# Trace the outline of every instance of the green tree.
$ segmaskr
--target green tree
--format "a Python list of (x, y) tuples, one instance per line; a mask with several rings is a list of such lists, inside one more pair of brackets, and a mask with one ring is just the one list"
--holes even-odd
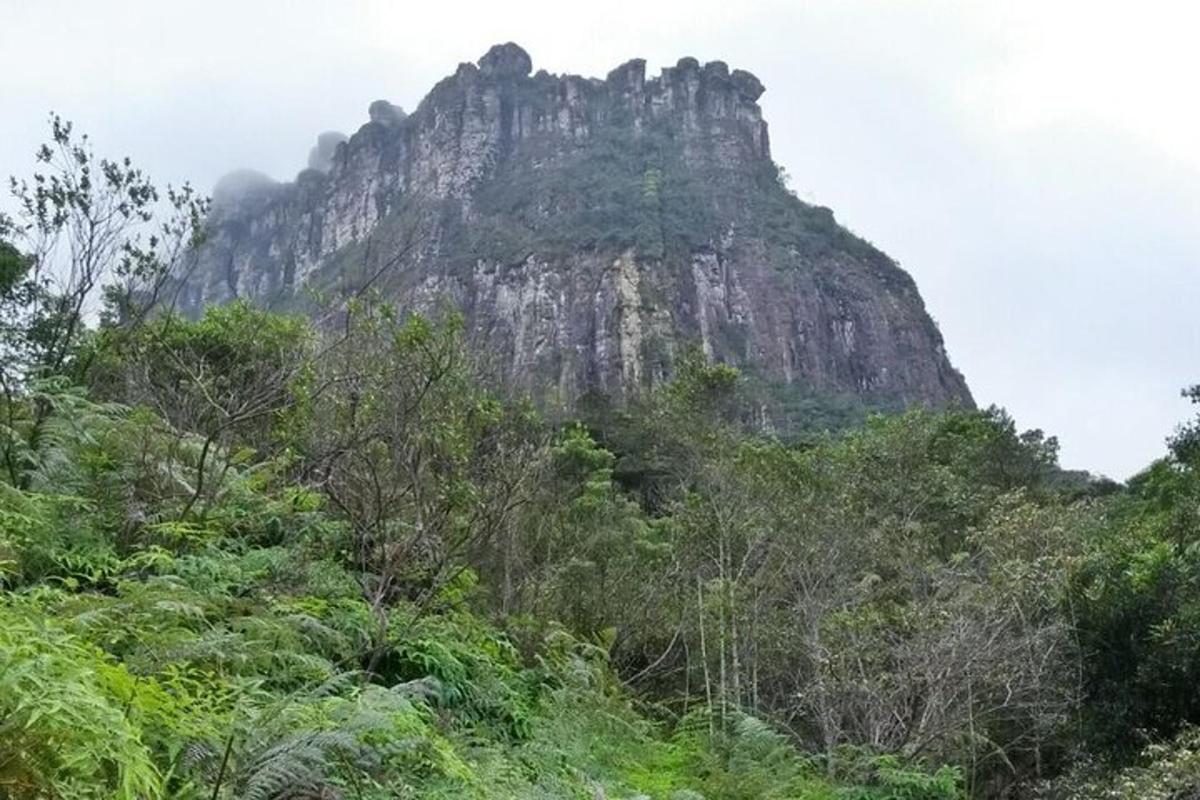
[[(50, 118), (50, 140), (36, 152), (37, 169), (30, 179), (11, 178), (11, 189), (18, 211), (8, 233), (27, 254), (26, 298), (20, 335), (24, 368), (58, 373), (70, 363), (87, 329), (89, 315), (104, 294), (110, 305), (110, 317), (126, 324), (140, 322), (160, 301), (172, 274), (199, 241), (208, 202), (186, 184), (179, 188), (168, 187), (162, 196), (150, 178), (127, 158), (113, 160), (96, 157), (87, 134), (77, 134), (70, 122), (53, 113)], [(75, 368), (86, 370), (86, 363), (76, 363)]]
[(285, 447), (286, 426), (312, 394), (311, 377), (316, 350), (314, 332), (305, 320), (268, 313), (243, 302), (208, 309), (200, 320), (190, 321), (173, 314), (162, 314), (131, 329), (105, 329), (92, 346), (96, 353), (90, 379), (96, 393), (130, 405), (150, 408), (173, 427), (176, 443), (167, 467), (174, 475), (187, 470), (187, 495), (180, 513), (183, 518), (202, 508), (224, 486), (224, 476), (235, 462), (268, 458)]
[(367, 668), (374, 669), (389, 625), (387, 608), (399, 598), (412, 599), (420, 609), (435, 598), (439, 590), (469, 566), (468, 557), (497, 540), (513, 522), (516, 510), (528, 501), (543, 450), (534, 436), (529, 409), (503, 404), (474, 384), (461, 337), (461, 318), (454, 317), (439, 326), (418, 315), (401, 319), (392, 307), (364, 303), (351, 305), (345, 333), (320, 361), (315, 380), (329, 389), (311, 396), (312, 414), (309, 439), (305, 444), (306, 470), (350, 528), (353, 559), (362, 581), (362, 592), (378, 618), (377, 647)]
[(1130, 480), (1127, 493), (1112, 499), (1108, 523), (1092, 541), (1088, 557), (1072, 577), (1071, 596), (1086, 654), (1087, 711), (1094, 742), (1103, 750), (1125, 758), (1134, 755), (1145, 741), (1175, 734), (1182, 724), (1200, 722), (1200, 703), (1193, 688), (1200, 679), (1200, 470), (1192, 459), (1191, 428), (1184, 428), (1172, 443), (1172, 453)]

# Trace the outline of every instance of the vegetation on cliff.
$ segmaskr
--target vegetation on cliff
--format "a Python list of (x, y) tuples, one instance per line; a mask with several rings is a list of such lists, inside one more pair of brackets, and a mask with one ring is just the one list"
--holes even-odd
[(180, 271), (179, 308), (194, 318), (208, 305), (244, 299), (276, 311), (308, 311), (317, 318), (367, 286), (406, 309), (430, 314), (447, 300), (464, 311), (468, 345), (491, 358), (496, 379), (570, 411), (580, 397), (598, 388), (615, 397), (631, 396), (673, 374), (676, 364), (697, 341), (712, 359), (737, 366), (764, 384), (759, 401), (778, 429), (805, 430), (783, 395), (827, 396), (879, 411), (919, 403), (937, 407), (973, 404), (910, 277), (887, 256), (837, 223), (831, 210), (800, 201), (771, 157), (766, 126), (757, 100), (764, 89), (751, 74), (686, 58), (648, 78), (643, 60), (630, 61), (601, 80), (536, 72), (523, 49), (508, 43), (439, 82), (409, 116), (379, 114), (334, 149), (323, 170), (306, 169), (291, 183), (275, 184), (243, 171), (220, 181), (207, 240), (188, 269)]

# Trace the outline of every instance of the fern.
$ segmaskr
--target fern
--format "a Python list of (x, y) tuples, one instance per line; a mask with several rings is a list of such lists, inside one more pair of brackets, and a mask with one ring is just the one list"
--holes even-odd
[(124, 711), (130, 700), (115, 693), (115, 685), (133, 686), (133, 680), (98, 651), (36, 618), (9, 608), (0, 608), (0, 793), (15, 800), (54, 797), (143, 800), (162, 796), (161, 778), (135, 724)]
[(79, 453), (86, 448), (97, 446), (101, 434), (128, 413), (128, 409), (118, 404), (93, 402), (84, 391), (61, 376), (37, 380), (31, 384), (26, 400), (27, 411), (13, 425), (0, 428), (0, 434), (23, 469), (19, 477), (22, 488), (43, 491), (75, 492), (85, 485), (86, 476), (81, 467)]
[(244, 769), (245, 775), (235, 785), (237, 789), (234, 796), (247, 800), (273, 800), (279, 797), (318, 796), (321, 790), (332, 783), (333, 776), (341, 766), (338, 760), (358, 762), (367, 751), (352, 730), (334, 730), (301, 733), (290, 736), (255, 754)]
[(349, 783), (368, 781), (398, 769), (457, 782), (470, 781), (470, 770), (455, 754), (452, 746), (433, 731), (430, 714), (414, 698), (413, 686), (390, 690), (371, 686), (343, 697), (358, 675), (346, 672), (304, 692), (293, 695), (244, 719), (232, 732), (223, 749), (212, 745), (192, 748), (190, 766), (209, 776), (219, 796), (244, 800), (271, 800), (284, 797), (323, 797)]

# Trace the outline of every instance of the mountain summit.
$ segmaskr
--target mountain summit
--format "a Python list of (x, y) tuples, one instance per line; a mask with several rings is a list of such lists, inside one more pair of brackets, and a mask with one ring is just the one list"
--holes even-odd
[(322, 133), (305, 169), (292, 183), (280, 184), (246, 171), (222, 179), (215, 192), (210, 236), (180, 294), (186, 312), (241, 297), (275, 308), (311, 309), (371, 289), (415, 311), (454, 305), (465, 314), (467, 338), (502, 380), (546, 402), (569, 405), (592, 390), (621, 398), (667, 377), (684, 352), (698, 346), (710, 359), (737, 366), (784, 410), (790, 397), (851, 396), (869, 406), (972, 404), (964, 379), (951, 365), (912, 278), (883, 253), (837, 224), (830, 210), (804, 203), (788, 190), (770, 153), (768, 128), (757, 102), (765, 87), (752, 73), (686, 57), (648, 79), (643, 59), (628, 61), (601, 79), (536, 72), (522, 47), (500, 44), (438, 83), (411, 114), (383, 99), (370, 104), (369, 121), (351, 137)]

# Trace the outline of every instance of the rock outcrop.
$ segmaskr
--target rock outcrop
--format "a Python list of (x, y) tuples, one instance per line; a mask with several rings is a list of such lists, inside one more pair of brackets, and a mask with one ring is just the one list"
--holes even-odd
[(837, 225), (830, 210), (802, 203), (784, 187), (770, 153), (768, 129), (757, 103), (764, 86), (749, 72), (687, 58), (647, 79), (644, 60), (628, 61), (601, 79), (533, 72), (530, 56), (516, 44), (504, 44), (439, 82), (410, 115), (383, 99), (370, 105), (369, 121), (344, 143), (325, 135), (314, 151), (312, 166), (287, 185), (244, 179), (223, 187), (214, 204), (210, 238), (181, 292), (188, 311), (240, 297), (277, 308), (303, 308), (310, 288), (337, 299), (368, 285), (416, 311), (456, 305), (466, 316), (468, 337), (501, 379), (551, 403), (569, 404), (591, 389), (623, 397), (665, 378), (686, 348), (699, 347), (713, 360), (734, 364), (782, 398), (789, 392), (853, 395), (874, 406), (971, 404), (965, 381), (947, 359), (942, 340), (910, 277), (881, 252)]

